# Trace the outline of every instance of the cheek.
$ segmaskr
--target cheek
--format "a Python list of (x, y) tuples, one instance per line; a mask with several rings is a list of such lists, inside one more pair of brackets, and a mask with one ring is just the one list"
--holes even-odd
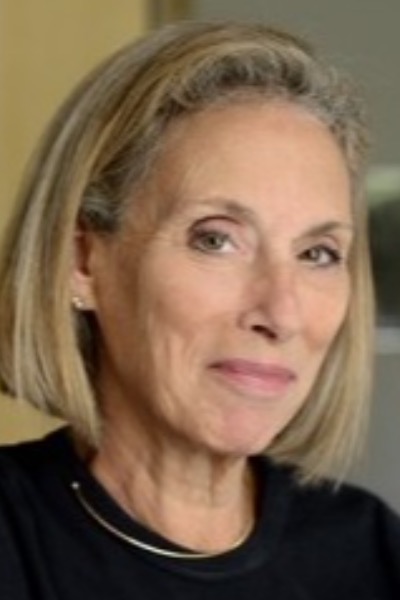
[(215, 273), (204, 273), (200, 270), (178, 268), (174, 266), (170, 269), (166, 268), (157, 270), (157, 274), (161, 272), (164, 276), (152, 277), (149, 271), (143, 295), (145, 308), (153, 328), (167, 329), (172, 331), (191, 334), (200, 333), (203, 327), (210, 323), (219, 321), (223, 316), (230, 312), (229, 307), (234, 306), (236, 297), (234, 281), (227, 284), (226, 278), (219, 276)]
[(227, 286), (225, 278), (203, 277), (201, 272), (197, 272), (194, 277), (192, 270), (175, 268), (163, 269), (164, 277), (152, 277), (149, 269), (147, 273), (146, 284), (143, 288), (142, 301), (142, 315), (141, 322), (144, 328), (142, 339), (147, 341), (147, 365), (153, 373), (153, 379), (161, 380), (164, 386), (172, 385), (181, 388), (184, 380), (188, 386), (196, 386), (195, 378), (214, 351), (217, 341), (224, 333), (232, 320), (235, 301), (232, 286)]
[(308, 314), (307, 318), (308, 326), (308, 340), (311, 347), (317, 350), (326, 350), (330, 346), (344, 321), (346, 316), (349, 304), (349, 285), (347, 277), (337, 285), (333, 285), (327, 286), (325, 290), (320, 290), (308, 304)]
[(141, 322), (145, 328), (142, 338), (147, 341), (150, 360), (157, 370), (170, 375), (177, 371), (181, 371), (183, 364), (188, 366), (199, 361), (207, 343), (207, 333), (214, 329), (215, 312), (212, 305), (197, 296), (179, 292), (178, 288), (164, 287), (157, 295), (153, 295), (145, 305)]

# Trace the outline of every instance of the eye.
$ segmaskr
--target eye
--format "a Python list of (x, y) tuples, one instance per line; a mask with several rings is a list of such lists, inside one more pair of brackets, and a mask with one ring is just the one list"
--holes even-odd
[(313, 267), (327, 267), (337, 265), (343, 262), (343, 258), (339, 250), (328, 245), (324, 244), (320, 244), (307, 249), (301, 253), (300, 258), (303, 261), (309, 263)]
[(232, 235), (214, 226), (202, 224), (193, 227), (189, 234), (189, 246), (194, 249), (206, 253), (217, 254), (233, 252), (236, 247)]

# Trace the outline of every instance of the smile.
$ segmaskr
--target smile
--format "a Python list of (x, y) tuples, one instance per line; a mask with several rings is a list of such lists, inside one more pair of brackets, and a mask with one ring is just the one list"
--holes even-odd
[(295, 372), (281, 365), (256, 362), (243, 359), (227, 359), (212, 364), (211, 368), (216, 375), (225, 383), (237, 390), (265, 397), (273, 397), (283, 395), (293, 383), (297, 380), (297, 376)]

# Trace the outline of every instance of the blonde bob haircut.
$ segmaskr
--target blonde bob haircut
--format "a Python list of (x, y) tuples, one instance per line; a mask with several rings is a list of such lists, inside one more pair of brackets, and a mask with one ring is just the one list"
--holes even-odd
[(349, 80), (317, 58), (309, 45), (291, 35), (260, 24), (217, 23), (181, 23), (158, 30), (139, 41), (120, 49), (86, 77), (57, 112), (30, 163), (4, 243), (0, 268), (0, 387), (12, 396), (23, 397), (42, 410), (67, 420), (75, 433), (94, 446), (100, 442), (102, 418), (96, 395), (96, 349), (99, 337), (94, 314), (72, 309), (70, 281), (74, 234), (79, 221), (103, 235), (117, 235), (127, 209), (149, 179), (163, 145), (164, 131), (178, 120), (219, 103), (283, 100), (300, 105), (326, 124), (342, 150), (351, 180), (355, 235), (350, 261), (351, 299), (346, 319), (332, 346), (316, 382), (302, 409), (266, 450), (274, 460), (295, 465), (303, 481), (312, 481), (329, 474), (340, 479), (358, 452), (366, 430), (368, 407), (372, 320), (373, 310), (362, 186), (367, 140), (363, 105)]

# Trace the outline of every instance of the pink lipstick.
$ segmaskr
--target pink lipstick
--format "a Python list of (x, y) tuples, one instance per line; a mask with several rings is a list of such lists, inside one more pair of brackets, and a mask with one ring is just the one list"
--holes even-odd
[(222, 360), (212, 364), (211, 367), (215, 373), (223, 382), (239, 391), (265, 397), (275, 397), (284, 394), (288, 389), (297, 379), (296, 373), (292, 370), (282, 365), (274, 363), (266, 363), (237, 358), (233, 359)]

